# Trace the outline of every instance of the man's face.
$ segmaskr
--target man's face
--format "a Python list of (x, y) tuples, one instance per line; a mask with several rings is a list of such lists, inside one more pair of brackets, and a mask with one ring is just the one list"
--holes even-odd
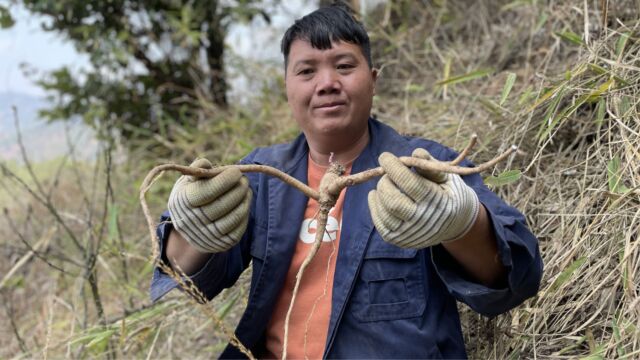
[(369, 69), (367, 61), (358, 45), (345, 42), (334, 42), (331, 49), (322, 50), (313, 48), (309, 42), (297, 39), (293, 42), (290, 48), (286, 73), (286, 90), (289, 105), (296, 120), (306, 136), (322, 141), (330, 141), (333, 136), (355, 136), (354, 141), (365, 133), (375, 91), (376, 70)]

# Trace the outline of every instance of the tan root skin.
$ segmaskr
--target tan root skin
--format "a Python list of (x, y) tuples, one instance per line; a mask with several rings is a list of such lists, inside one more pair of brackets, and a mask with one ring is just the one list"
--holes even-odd
[[(152, 243), (152, 261), (180, 283), (185, 284), (184, 277), (169, 266), (160, 262), (158, 240), (155, 234), (156, 226), (145, 199), (145, 194), (162, 173), (169, 170), (177, 171), (183, 175), (189, 175), (201, 177), (214, 177), (225, 169), (231, 166), (238, 168), (241, 172), (260, 172), (277, 177), (283, 181), (299, 190), (309, 197), (319, 201), (320, 209), (318, 213), (318, 226), (315, 240), (313, 246), (301, 266), (296, 276), (296, 283), (285, 321), (285, 336), (282, 359), (286, 359), (289, 321), (301, 280), (305, 270), (316, 254), (322, 242), (330, 209), (334, 206), (340, 193), (345, 187), (359, 184), (380, 176), (384, 175), (384, 170), (380, 167), (343, 177), (344, 169), (340, 164), (332, 163), (330, 167), (321, 180), (319, 191), (314, 190), (305, 184), (285, 173), (275, 168), (263, 165), (230, 165), (207, 169), (196, 168), (174, 164), (166, 164), (157, 166), (150, 171), (142, 183), (140, 193), (140, 201), (147, 222)], [(448, 163), (435, 160), (427, 160), (410, 157), (399, 157), (406, 166), (428, 170), (467, 175), (481, 172), (491, 168), (505, 159), (516, 150), (515, 145), (492, 160), (472, 168), (457, 166), (475, 145), (477, 137), (474, 135), (467, 146), (456, 159)], [(251, 353), (237, 338), (233, 333), (225, 330), (222, 321), (216, 317), (212, 311), (206, 311), (223, 329), (230, 337), (230, 343), (237, 347), (250, 358), (254, 358)], [(201, 303), (205, 299), (201, 292), (191, 282), (185, 291)]]

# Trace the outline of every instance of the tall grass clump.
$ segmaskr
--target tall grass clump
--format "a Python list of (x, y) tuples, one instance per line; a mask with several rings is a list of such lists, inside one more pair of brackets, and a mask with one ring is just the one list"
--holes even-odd
[[(505, 200), (521, 209), (539, 240), (546, 270), (539, 295), (509, 313), (490, 320), (481, 317), (462, 307), (467, 346), (471, 358), (569, 357), (628, 358), (640, 357), (640, 285), (640, 253), (638, 238), (640, 225), (640, 120), (638, 113), (640, 74), (640, 5), (634, 1), (580, 1), (568, 2), (545, 1), (429, 2), (419, 9), (402, 0), (377, 15), (382, 19), (375, 28), (383, 71), (380, 97), (375, 105), (379, 116), (407, 132), (438, 139), (456, 148), (472, 132), (477, 132), (485, 149), (501, 149), (516, 143), (522, 153), (512, 163), (498, 168), (486, 180)], [(472, 158), (478, 162), (492, 152), (484, 150)]]

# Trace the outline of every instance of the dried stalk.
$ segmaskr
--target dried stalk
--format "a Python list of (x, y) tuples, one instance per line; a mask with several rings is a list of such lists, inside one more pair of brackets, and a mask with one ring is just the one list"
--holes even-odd
[[(263, 165), (230, 165), (218, 167), (211, 169), (204, 169), (172, 164), (165, 164), (157, 166), (150, 171), (142, 183), (140, 193), (140, 202), (147, 222), (152, 244), (152, 259), (155, 263), (160, 258), (158, 242), (155, 235), (155, 223), (145, 199), (145, 194), (164, 171), (173, 170), (185, 175), (201, 177), (213, 177), (230, 167), (235, 167), (242, 172), (259, 172), (274, 176), (299, 190), (309, 197), (318, 201), (320, 208), (318, 215), (318, 224), (316, 236), (313, 246), (301, 266), (296, 276), (296, 282), (285, 321), (283, 352), (282, 358), (286, 360), (289, 322), (301, 280), (305, 270), (316, 254), (322, 242), (324, 235), (329, 211), (335, 204), (340, 193), (344, 188), (365, 182), (385, 174), (384, 169), (379, 167), (348, 176), (342, 176), (344, 169), (340, 164), (332, 163), (330, 167), (321, 180), (319, 192), (287, 174), (275, 168)], [(491, 160), (472, 168), (458, 166), (477, 141), (477, 136), (472, 136), (469, 143), (456, 159), (448, 163), (435, 160), (428, 160), (410, 157), (399, 157), (400, 161), (407, 166), (429, 171), (437, 171), (462, 175), (468, 175), (482, 172), (494, 166), (505, 159), (517, 149), (515, 145)], [(158, 264), (175, 279), (182, 279), (167, 264)], [(244, 348), (235, 335), (231, 334), (231, 344)], [(186, 291), (200, 300), (204, 299), (196, 288), (196, 293)], [(219, 320), (214, 318), (218, 324), (222, 324)]]

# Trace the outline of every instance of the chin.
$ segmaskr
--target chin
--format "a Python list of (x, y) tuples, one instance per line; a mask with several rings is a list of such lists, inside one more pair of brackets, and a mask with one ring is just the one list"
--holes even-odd
[(349, 131), (349, 127), (345, 124), (336, 122), (336, 123), (327, 124), (323, 124), (322, 126), (316, 128), (316, 131), (320, 134), (327, 136), (332, 135), (343, 135), (345, 131)]

